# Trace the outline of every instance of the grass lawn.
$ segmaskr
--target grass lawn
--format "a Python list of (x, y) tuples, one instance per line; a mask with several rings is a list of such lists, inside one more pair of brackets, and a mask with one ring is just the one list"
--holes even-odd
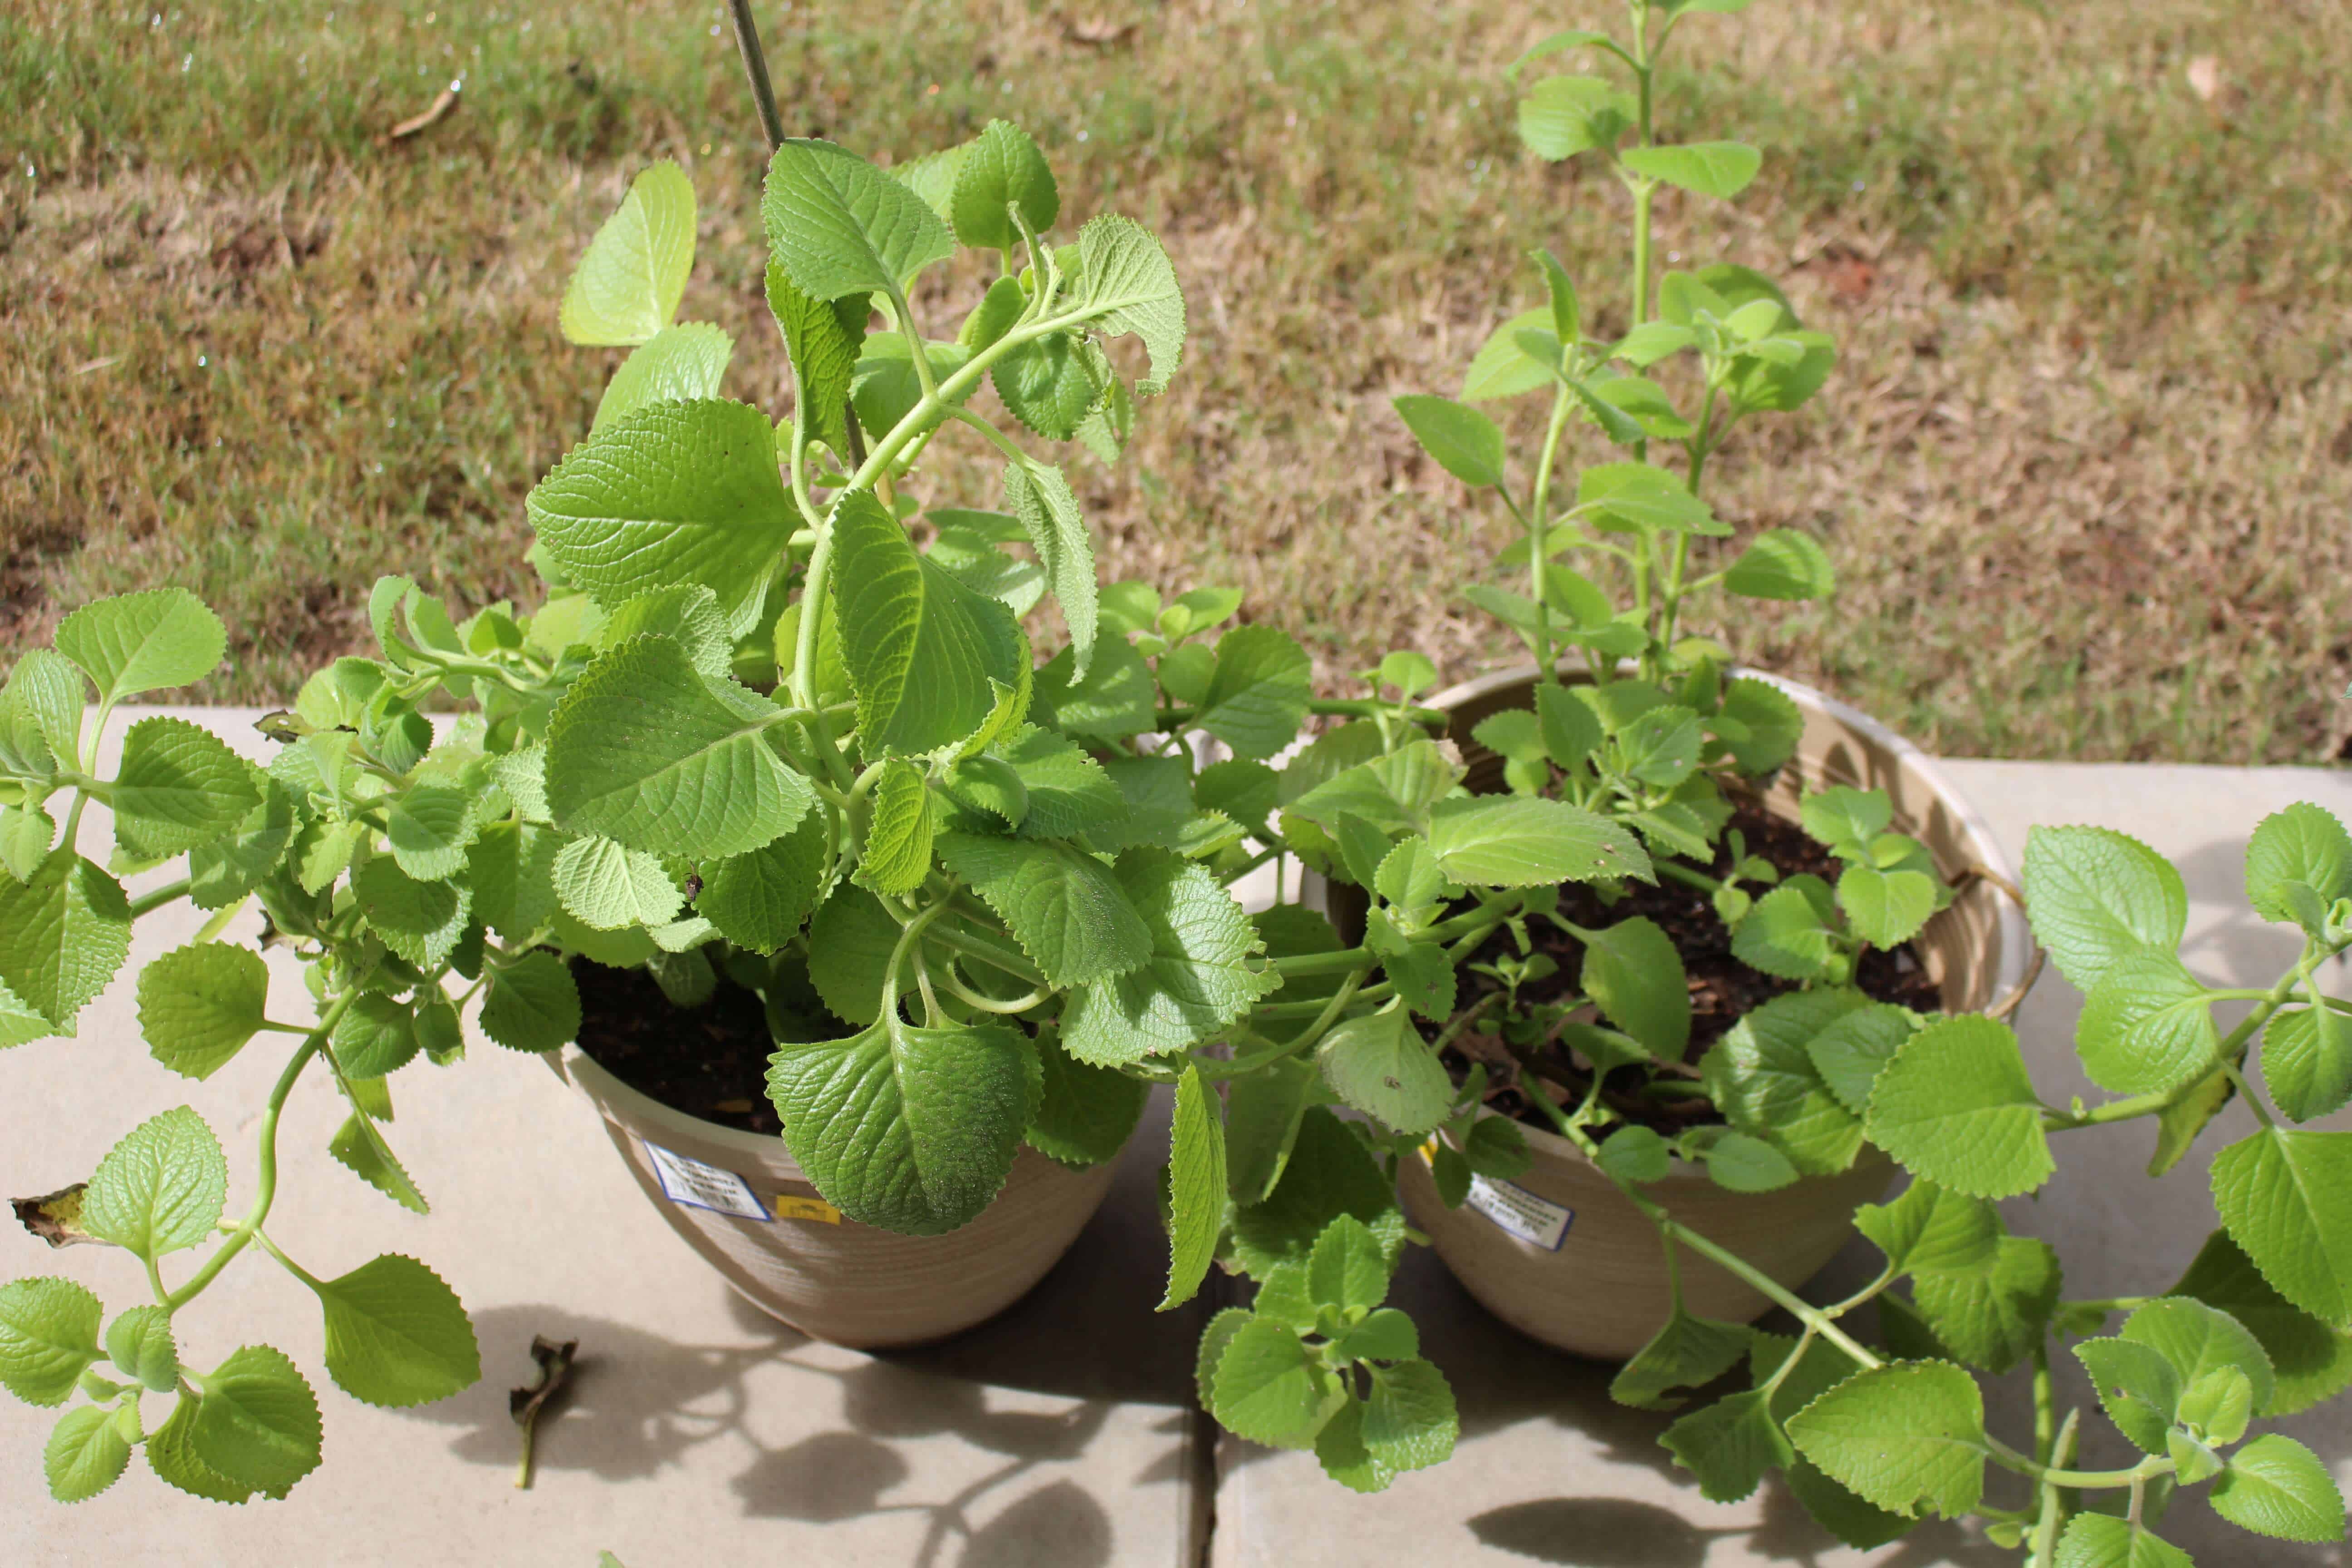
[[(2352, 10), (2336, 0), (1759, 1), (1746, 16), (1685, 22), (1660, 117), (1670, 138), (1744, 135), (1766, 149), (1764, 174), (1737, 204), (1661, 201), (1662, 258), (1739, 260), (1777, 275), (1845, 356), (1828, 391), (1800, 415), (1759, 423), (1714, 471), (1716, 506), (1742, 531), (1794, 522), (1823, 533), (1843, 570), (1838, 599), (1721, 627), (1751, 659), (1817, 681), (1943, 752), (2040, 757), (2319, 762), (2352, 737)], [(211, 698), (280, 700), (325, 657), (362, 646), (373, 578), (406, 572), (464, 605), (531, 596), (522, 494), (584, 430), (615, 353), (564, 345), (554, 308), (572, 259), (646, 160), (678, 158), (701, 192), (703, 244), (686, 311), (737, 334), (730, 395), (785, 407), (782, 354), (759, 295), (758, 134), (715, 6), (586, 0), (559, 7), (425, 0), (0, 1), (0, 648), (43, 643), (61, 613), (103, 592), (181, 582), (223, 611), (238, 647)], [(887, 159), (960, 141), (999, 114), (1032, 130), (1061, 172), (1066, 213), (1125, 209), (1166, 235), (1192, 303), (1189, 363), (1118, 471), (1071, 459), (1109, 570), (1171, 584), (1224, 582), (1313, 647), (1329, 685), (1408, 642), (1461, 675), (1508, 657), (1503, 637), (1445, 586), (1485, 565), (1511, 524), (1420, 458), (1387, 403), (1398, 392), (1448, 392), (1490, 326), (1540, 297), (1523, 251), (1551, 245), (1608, 327), (1623, 322), (1622, 193), (1595, 168), (1542, 165), (1517, 148), (1502, 64), (1551, 26), (1614, 23), (1613, 0), (1538, 10), (1497, 0), (760, 1), (786, 125)], [(977, 443), (940, 443), (924, 492), (992, 505), (996, 463)], [(381, 139), (461, 76), (459, 108), (408, 141)], [(922, 300), (944, 331), (971, 280), (944, 279)]]

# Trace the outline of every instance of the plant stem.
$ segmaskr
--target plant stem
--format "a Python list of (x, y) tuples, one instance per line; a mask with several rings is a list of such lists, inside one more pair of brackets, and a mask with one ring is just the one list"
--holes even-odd
[[(2046, 1479), (2039, 1485), (2039, 1514), (2032, 1536), (2029, 1568), (2054, 1568), (2056, 1544), (2065, 1516), (2063, 1489)], [(2055, 1434), (2051, 1451), (2053, 1464), (2071, 1467), (2074, 1458), (2078, 1434), (2079, 1410), (2070, 1410)]]
[(185, 895), (191, 888), (191, 879), (183, 878), (155, 889), (129, 900), (129, 912), (134, 919)]
[(764, 134), (772, 153), (780, 147), (785, 138), (770, 76), (749, 0), (730, 0), (735, 37)]

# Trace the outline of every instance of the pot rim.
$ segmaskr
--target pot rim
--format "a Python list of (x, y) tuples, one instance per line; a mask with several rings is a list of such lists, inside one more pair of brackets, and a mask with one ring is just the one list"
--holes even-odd
[(568, 1043), (548, 1058), (551, 1069), (579, 1092), (606, 1118), (642, 1136), (646, 1130), (717, 1147), (772, 1168), (789, 1167), (798, 1180), (798, 1167), (782, 1138), (752, 1133), (696, 1117), (656, 1100), (618, 1079), (574, 1044)]
[[(1868, 714), (1801, 680), (1737, 663), (1725, 669), (1726, 678), (1754, 678), (1779, 689), (1801, 705), (1814, 705), (1923, 776), (1955, 819), (1978, 865), (2014, 885), (2016, 877), (1990, 826), (1921, 747)], [(1995, 886), (1996, 922), (2001, 947), (1991, 992), (1996, 998), (2011, 993), (2024, 978), (2034, 941), (2021, 908)], [(1531, 662), (1477, 676), (1446, 688), (1421, 701), (1423, 707), (1449, 711), (1516, 684), (1534, 680), (1538, 668)], [(1558, 1133), (1521, 1122), (1520, 1127), (1530, 1147), (1590, 1165), (1594, 1162)], [(1569, 655), (1555, 663), (1557, 672), (1590, 677), (1591, 668), (1580, 656)], [(1708, 1178), (1697, 1167), (1677, 1158), (1665, 1182)], [(1802, 1177), (1801, 1181), (1835, 1179)]]

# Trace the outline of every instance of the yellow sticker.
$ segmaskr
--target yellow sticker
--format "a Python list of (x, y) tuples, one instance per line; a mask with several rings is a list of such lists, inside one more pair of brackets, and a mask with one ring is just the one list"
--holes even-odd
[(838, 1226), (842, 1221), (842, 1212), (821, 1198), (778, 1193), (774, 1199), (774, 1208), (777, 1218), (810, 1221)]

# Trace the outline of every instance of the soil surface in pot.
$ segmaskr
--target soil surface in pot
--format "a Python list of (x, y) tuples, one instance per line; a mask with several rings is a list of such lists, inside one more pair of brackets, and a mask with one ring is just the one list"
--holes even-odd
[[(1692, 1028), (1684, 1061), (1696, 1064), (1713, 1043), (1756, 1006), (1801, 986), (1753, 970), (1732, 955), (1729, 932), (1714, 910), (1706, 891), (1663, 878), (1656, 885), (1630, 883), (1628, 894), (1609, 906), (1587, 885), (1572, 883), (1561, 887), (1560, 916), (1575, 924), (1594, 930), (1640, 914), (1656, 922), (1675, 943), (1685, 967), (1692, 1005)], [(1786, 878), (1809, 872), (1834, 884), (1840, 864), (1797, 825), (1769, 813), (1758, 800), (1738, 798), (1729, 827), (1742, 834), (1748, 853), (1768, 859)], [(1854, 986), (1872, 998), (1931, 1015), (1942, 1011), (1940, 994), (1911, 943), (1890, 950), (1869, 950), (1857, 967)], [(1473, 1031), (1443, 1054), (1458, 1082), (1475, 1061), (1485, 1061), (1497, 1085), (1486, 1097), (1490, 1107), (1547, 1131), (1553, 1124), (1507, 1084), (1517, 1063), (1494, 1034)], [(1556, 973), (1520, 986), (1520, 1001), (1539, 1005), (1576, 994), (1583, 944), (1546, 921), (1530, 921), (1528, 931), (1535, 951), (1553, 959)], [(1665, 1133), (1722, 1118), (1702, 1096), (1661, 1102), (1609, 1093), (1603, 1097), (1620, 1114)], [(1529, 1063), (1558, 1104), (1580, 1100), (1590, 1076), (1564, 1048), (1554, 1043)], [(1459, 1006), (1469, 1007), (1500, 987), (1498, 982), (1462, 966)], [(1500, 931), (1472, 962), (1517, 952), (1508, 934)], [(1720, 851), (1712, 870), (1719, 876), (1729, 869), (1728, 849)]]
[(720, 975), (713, 996), (698, 1008), (681, 1008), (669, 1000), (654, 978), (643, 969), (618, 969), (583, 961), (572, 965), (583, 1008), (578, 1047), (622, 1082), (670, 1108), (725, 1126), (759, 1134), (779, 1135), (782, 1123), (764, 1089), (768, 1058), (775, 1049), (761, 997)]

